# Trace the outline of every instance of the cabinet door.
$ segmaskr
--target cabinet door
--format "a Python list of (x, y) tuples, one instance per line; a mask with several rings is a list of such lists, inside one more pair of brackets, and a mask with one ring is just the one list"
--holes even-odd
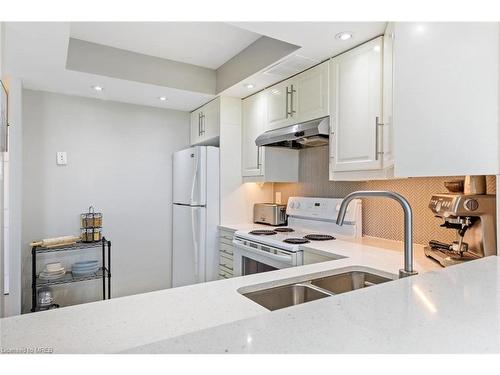
[(201, 136), (201, 110), (196, 110), (192, 112), (191, 111), (190, 124), (190, 139), (191, 145), (197, 144), (200, 140)]
[(383, 112), (382, 116), (383, 120), (383, 125), (381, 129), (381, 148), (383, 152), (383, 169), (394, 165), (394, 142), (393, 101), (393, 77), (394, 73), (393, 68), (393, 56), (394, 34), (394, 23), (389, 23), (386, 29), (383, 40)]
[(292, 124), (294, 121), (293, 115), (290, 111), (290, 84), (292, 83), (288, 80), (271, 87), (265, 91), (267, 100), (267, 124), (264, 131), (276, 129)]
[(332, 59), (330, 63), (330, 71), (331, 83), (330, 87), (331, 107), (331, 123), (333, 140), (331, 138), (331, 171), (350, 171), (379, 169), (383, 166), (380, 154), (380, 127), (382, 111), (382, 36)]
[(479, 175), (499, 174), (499, 110), (500, 24), (496, 22), (431, 22), (427, 23), (397, 22), (395, 26), (394, 55), (394, 121), (395, 173), (398, 177)]
[(220, 99), (218, 98), (208, 103), (202, 107), (201, 124), (201, 134), (202, 141), (208, 140), (213, 138), (219, 136), (220, 132), (220, 110), (219, 112), (220, 104)]
[(292, 112), (296, 111), (297, 122), (304, 122), (329, 115), (329, 93), (328, 86), (329, 64), (327, 61), (317, 66), (300, 74), (293, 78), (293, 87), (294, 91), (292, 95), (290, 104)]
[(242, 101), (242, 176), (246, 177), (263, 175), (262, 160), (262, 155), (263, 147), (256, 147), (255, 140), (263, 131), (267, 111), (266, 106), (266, 97), (265, 93), (260, 93), (247, 98)]

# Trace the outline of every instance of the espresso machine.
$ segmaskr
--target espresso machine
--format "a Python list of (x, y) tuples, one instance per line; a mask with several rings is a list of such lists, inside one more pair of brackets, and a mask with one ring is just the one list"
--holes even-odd
[(496, 195), (475, 195), (453, 194), (439, 194), (432, 196), (429, 205), (435, 216), (443, 219), (442, 227), (456, 231), (457, 239), (450, 244), (434, 240), (429, 242), (429, 246), (425, 247), (425, 254), (439, 262), (444, 267), (492, 255), (497, 255), (496, 240)]

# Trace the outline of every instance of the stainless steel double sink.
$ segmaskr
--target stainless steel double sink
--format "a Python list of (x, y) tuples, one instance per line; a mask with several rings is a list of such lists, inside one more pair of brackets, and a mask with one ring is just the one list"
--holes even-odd
[(303, 303), (308, 302), (351, 291), (386, 282), (393, 280), (391, 279), (367, 272), (359, 271), (351, 271), (343, 273), (313, 279), (291, 284), (245, 293), (242, 294), (251, 300), (272, 311)]

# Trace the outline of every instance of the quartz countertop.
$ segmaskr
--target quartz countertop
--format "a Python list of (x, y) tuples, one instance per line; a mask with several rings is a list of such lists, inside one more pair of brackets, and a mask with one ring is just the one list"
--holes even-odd
[(500, 353), (500, 325), (498, 319), (500, 315), (500, 259), (494, 256), (440, 270), (402, 279), (372, 287), (330, 297), (261, 315), (129, 350), (128, 353), (350, 353)]
[(251, 231), (249, 230), (264, 229), (272, 229), (278, 226), (272, 226), (264, 224), (252, 223), (234, 223), (232, 224), (220, 224), (219, 227), (220, 228), (227, 230), (233, 231), (242, 230), (246, 230)]
[[(298, 279), (356, 268), (370, 269), (395, 279), (403, 263), (402, 243), (366, 238), (359, 241), (338, 241), (310, 243), (303, 250), (343, 256), (341, 259), (241, 277), (146, 293), (1, 319), (0, 324), (0, 346), (4, 349), (47, 347), (53, 349), (55, 353), (112, 353), (149, 347), (153, 351), (169, 350), (182, 352), (182, 348), (189, 349), (181, 345), (175, 349), (168, 340), (189, 334), (203, 333), (205, 329), (246, 320), (250, 324), (260, 324), (258, 319), (270, 319), (279, 311), (271, 312), (240, 294), (238, 290), (252, 288), (256, 285), (268, 287), (288, 283)], [(376, 293), (379, 297), (387, 292), (382, 304), (391, 305), (395, 300), (407, 298), (407, 281), (399, 280), (363, 290), (327, 298), (325, 309), (334, 308), (341, 297), (349, 301), (360, 293)], [(415, 248), (415, 267), (420, 273), (437, 269), (433, 280), (437, 280), (442, 272), (444, 281), (449, 280), (449, 270), (443, 270), (435, 263), (425, 258), (422, 247)], [(370, 315), (372, 310), (375, 314), (381, 305), (371, 298), (360, 302), (353, 302), (352, 309), (362, 308), (359, 314)], [(317, 301), (282, 310), (280, 314), (288, 314), (291, 318), (304, 309), (316, 309)], [(192, 347), (193, 351), (216, 351), (221, 348), (208, 347)], [(467, 285), (457, 284), (463, 289)], [(450, 295), (457, 293), (451, 290)], [(413, 299), (411, 303), (419, 302)]]

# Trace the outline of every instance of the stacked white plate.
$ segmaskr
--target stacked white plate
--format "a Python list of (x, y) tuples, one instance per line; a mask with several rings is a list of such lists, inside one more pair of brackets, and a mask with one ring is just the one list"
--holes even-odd
[(64, 276), (66, 271), (65, 270), (65, 269), (60, 262), (53, 262), (55, 263), (50, 263), (46, 264), (44, 270), (39, 274), (39, 278), (43, 280), (55, 280), (60, 278)]
[(89, 261), (85, 261), (75, 262), (72, 266), (72, 272), (73, 276), (77, 277), (88, 276), (96, 273), (99, 269), (100, 268), (98, 260), (87, 260)]

